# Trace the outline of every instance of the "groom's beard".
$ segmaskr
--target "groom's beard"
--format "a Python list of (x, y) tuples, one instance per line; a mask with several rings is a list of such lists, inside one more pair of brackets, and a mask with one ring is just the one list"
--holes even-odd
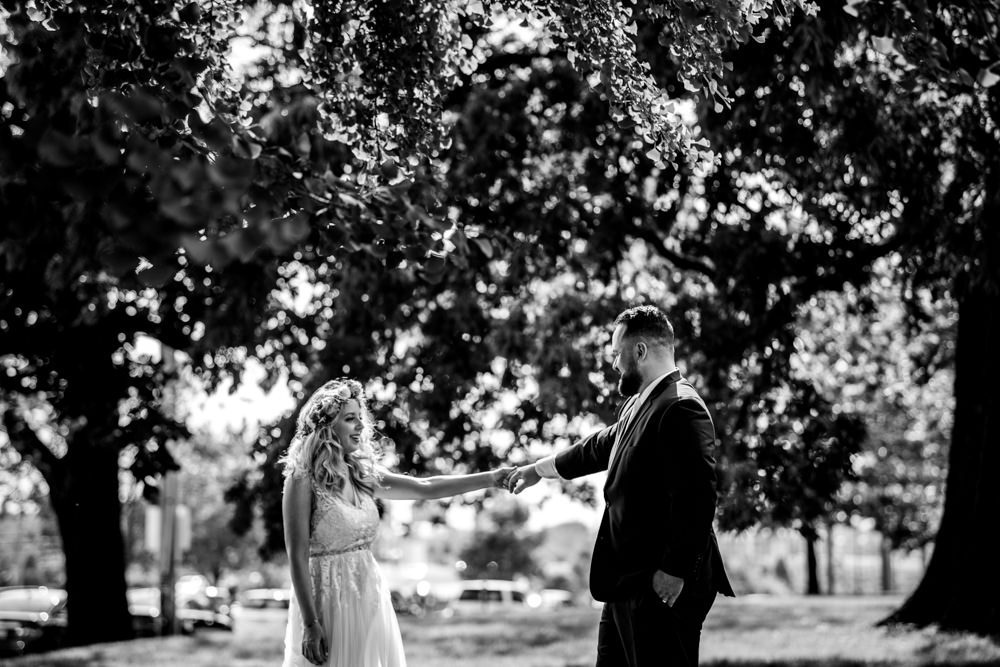
[(618, 385), (618, 390), (621, 396), (625, 397), (629, 397), (638, 393), (642, 383), (642, 377), (636, 368), (631, 368), (621, 374)]

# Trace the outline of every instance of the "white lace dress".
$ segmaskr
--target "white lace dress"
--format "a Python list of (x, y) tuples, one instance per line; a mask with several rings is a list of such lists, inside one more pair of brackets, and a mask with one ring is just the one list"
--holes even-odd
[[(359, 505), (355, 506), (336, 496), (314, 489), (309, 552), (309, 569), (318, 619), (324, 630), (329, 652), (327, 667), (405, 667), (405, 658), (398, 623), (391, 603), (390, 592), (370, 549), (377, 533), (379, 518), (374, 498), (361, 492)], [(285, 638), (283, 667), (304, 667), (312, 665), (301, 653), (303, 627), (299, 606), (293, 589)]]

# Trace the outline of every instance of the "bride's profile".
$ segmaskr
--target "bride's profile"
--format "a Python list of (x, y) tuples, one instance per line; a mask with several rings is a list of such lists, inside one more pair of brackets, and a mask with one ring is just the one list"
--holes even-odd
[(306, 401), (299, 413), (292, 443), (282, 460), (285, 479), (282, 504), (285, 540), (290, 564), (293, 592), (285, 638), (284, 667), (312, 664), (334, 667), (403, 667), (406, 663), (398, 624), (391, 603), (390, 592), (370, 549), (380, 522), (375, 499), (418, 499), (439, 498), (504, 484), (509, 468), (474, 474), (415, 478), (390, 472), (376, 464), (372, 439), (374, 431), (362, 384), (354, 379), (342, 378), (325, 383)]

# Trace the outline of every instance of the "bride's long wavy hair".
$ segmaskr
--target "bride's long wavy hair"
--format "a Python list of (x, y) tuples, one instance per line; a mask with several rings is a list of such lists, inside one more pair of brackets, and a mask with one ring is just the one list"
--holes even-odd
[[(299, 412), (294, 436), (287, 452), (281, 460), (284, 476), (308, 476), (317, 488), (340, 495), (349, 477), (356, 488), (370, 495), (374, 493), (379, 476), (375, 465), (377, 454), (373, 441), (374, 431), (373, 422), (361, 383), (350, 378), (340, 378), (326, 383), (310, 396)], [(346, 403), (353, 398), (359, 403), (362, 429), (359, 447), (347, 456), (332, 426)]]

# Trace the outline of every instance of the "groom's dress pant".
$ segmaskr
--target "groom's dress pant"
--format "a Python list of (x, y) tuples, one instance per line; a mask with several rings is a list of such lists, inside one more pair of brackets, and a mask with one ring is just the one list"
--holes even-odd
[(599, 627), (597, 667), (695, 667), (698, 663), (699, 642), (702, 625), (717, 595), (714, 590), (698, 596), (682, 594), (673, 607), (665, 605), (651, 588), (647, 593), (633, 599), (605, 604)]

